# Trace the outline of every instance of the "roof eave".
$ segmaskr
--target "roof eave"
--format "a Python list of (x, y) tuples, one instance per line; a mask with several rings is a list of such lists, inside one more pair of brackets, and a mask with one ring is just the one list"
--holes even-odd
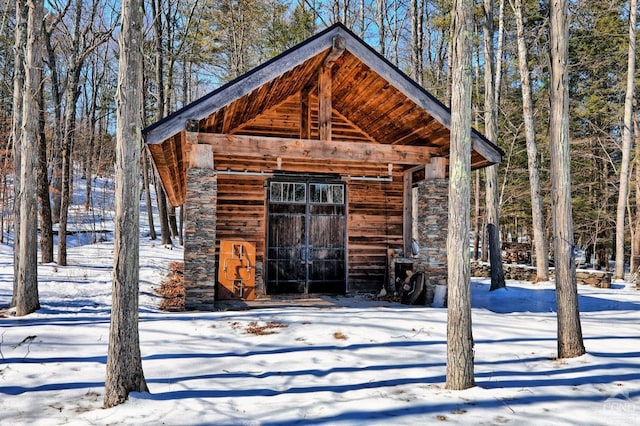
[(240, 77), (220, 87), (212, 92), (144, 129), (143, 134), (146, 144), (158, 144), (185, 129), (185, 123), (189, 120), (201, 120), (214, 112), (256, 89), (287, 71), (292, 69), (332, 46), (333, 38), (338, 35), (349, 37), (346, 28), (341, 25), (336, 25), (310, 38), (296, 47), (284, 52)]

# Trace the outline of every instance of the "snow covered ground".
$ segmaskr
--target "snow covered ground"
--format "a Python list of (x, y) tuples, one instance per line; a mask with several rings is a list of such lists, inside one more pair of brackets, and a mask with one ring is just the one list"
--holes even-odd
[[(360, 297), (342, 298), (329, 307), (294, 307), (239, 311), (168, 313), (157, 310), (159, 299), (154, 292), (167, 272), (167, 263), (183, 258), (181, 248), (170, 249), (149, 240), (143, 223), (141, 242), (140, 336), (144, 371), (151, 394), (133, 393), (127, 403), (111, 409), (102, 409), (111, 295), (112, 244), (109, 240), (92, 245), (81, 241), (69, 249), (69, 267), (48, 264), (38, 266), (41, 310), (24, 318), (0, 317), (0, 425), (103, 425), (107, 424), (182, 425), (315, 425), (513, 424), (594, 425), (640, 424), (640, 347), (639, 324), (640, 292), (620, 281), (611, 289), (579, 288), (584, 336), (588, 354), (577, 359), (556, 360), (555, 294), (551, 283), (535, 284), (510, 281), (507, 289), (490, 293), (488, 280), (472, 280), (476, 387), (463, 391), (444, 390), (446, 347), (446, 309), (407, 306)], [(12, 288), (12, 251), (8, 245), (0, 245), (0, 307), (9, 305)]]

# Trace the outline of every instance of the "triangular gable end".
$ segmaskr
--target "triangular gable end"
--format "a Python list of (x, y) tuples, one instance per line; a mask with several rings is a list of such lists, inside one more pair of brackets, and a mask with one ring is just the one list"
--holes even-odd
[[(400, 146), (420, 146), (433, 144), (432, 154), (448, 157), (448, 130), (450, 126), (450, 110), (341, 24), (335, 24), (302, 43), (148, 127), (143, 132), (171, 202), (180, 204), (183, 200), (185, 161), (184, 157), (185, 129), (188, 122), (197, 122), (200, 131), (223, 134), (259, 134), (263, 136), (276, 135), (284, 138), (323, 139), (319, 116), (328, 114), (336, 128), (337, 139), (377, 143), (380, 149), (385, 144), (393, 145), (396, 152)], [(333, 109), (328, 112), (321, 112), (322, 107), (314, 97), (315, 107), (308, 110), (309, 121), (315, 120), (312, 131), (292, 133), (293, 126), (304, 127), (305, 115), (289, 106), (304, 104), (301, 93), (309, 93), (309, 86), (318, 84), (318, 69), (330, 59), (336, 62), (334, 80)], [(501, 150), (475, 130), (472, 135), (474, 155), (472, 162), (475, 168), (500, 162), (503, 154)], [(335, 58), (328, 58), (336, 49), (336, 39), (341, 43), (344, 54), (339, 50)], [(365, 93), (369, 86), (380, 89), (375, 92)], [(416, 158), (415, 165), (426, 163), (423, 158)], [(403, 154), (408, 157), (415, 151), (407, 150)], [(432, 135), (437, 135), (440, 141), (435, 144)]]

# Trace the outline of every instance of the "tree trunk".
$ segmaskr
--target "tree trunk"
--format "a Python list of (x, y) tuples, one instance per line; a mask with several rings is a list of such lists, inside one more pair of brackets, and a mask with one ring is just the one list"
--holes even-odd
[[(486, 203), (487, 229), (489, 244), (489, 253), (491, 272), (491, 283), (490, 290), (506, 287), (502, 265), (499, 223), (499, 201), (498, 178), (498, 165), (493, 165), (485, 168), (486, 186)], [(496, 77), (494, 71), (495, 62), (493, 44), (494, 33), (493, 20), (493, 0), (483, 0), (485, 17), (483, 30), (484, 42), (485, 76), (485, 135), (491, 141), (497, 144), (498, 134), (498, 116), (497, 93), (500, 89), (495, 85)]]
[(47, 154), (47, 144), (45, 132), (45, 118), (44, 91), (43, 85), (41, 84), (38, 97), (39, 109), (39, 127), (38, 150), (37, 196), (40, 208), (40, 240), (41, 260), (43, 264), (54, 262), (54, 241), (53, 237), (51, 205), (49, 194), (49, 184)]
[(462, 390), (474, 386), (473, 343), (471, 315), (469, 232), (470, 223), (471, 133), (471, 95), (472, 91), (471, 38), (473, 31), (473, 0), (455, 0), (453, 10), (454, 15), (452, 46), (452, 84), (458, 89), (453, 92), (451, 100), (451, 141), (449, 175), (449, 204), (447, 245), (448, 271), (447, 367), (446, 372), (446, 389)]
[(424, 82), (423, 81), (424, 74), (423, 67), (423, 42), (424, 36), (423, 32), (424, 20), (424, 0), (411, 0), (411, 27), (412, 49), (412, 72), (414, 80), (420, 85), (423, 86)]
[(537, 281), (549, 281), (549, 274), (548, 249), (544, 229), (544, 221), (540, 185), (540, 181), (537, 156), (538, 155), (534, 121), (533, 103), (527, 56), (527, 50), (524, 31), (524, 23), (522, 13), (522, 0), (515, 0), (515, 4), (512, 4), (516, 20), (517, 32), (518, 57), (520, 73), (521, 88), (523, 103), (523, 114), (525, 129), (531, 196), (531, 205), (533, 234), (535, 250)]
[[(96, 59), (93, 64), (92, 83), (92, 93), (91, 106), (89, 114), (90, 123), (89, 130), (89, 144), (87, 150), (85, 161), (85, 176), (86, 180), (85, 195), (85, 210), (89, 210), (90, 207), (93, 206), (92, 197), (92, 189), (94, 162), (94, 154), (96, 134), (96, 126), (98, 122), (97, 112), (98, 108), (98, 95), (100, 86), (103, 84), (106, 71), (104, 65), (99, 74), (98, 71), (98, 60)], [(104, 62), (106, 63), (106, 52), (105, 54)]]
[(57, 66), (56, 53), (52, 43), (52, 30), (45, 30), (45, 38), (48, 57), (48, 66), (50, 70), (49, 76), (53, 108), (53, 129), (51, 141), (52, 148), (52, 173), (50, 185), (52, 189), (51, 198), (52, 223), (58, 223), (60, 214), (62, 183), (62, 146), (63, 134), (62, 105), (63, 105)]
[[(632, 271), (639, 272), (640, 266), (640, 167), (636, 166), (635, 171), (635, 192), (636, 198), (635, 223), (635, 230), (633, 244), (634, 249), (633, 251), (636, 255), (632, 260)], [(635, 157), (640, 160), (640, 130), (638, 126), (638, 121), (634, 119)], [(640, 279), (637, 279), (636, 285), (640, 287)]]
[(37, 277), (37, 230), (38, 224), (37, 201), (38, 142), (39, 134), (39, 106), (38, 99), (40, 91), (42, 67), (42, 28), (44, 13), (44, 0), (30, 0), (28, 4), (27, 39), (27, 49), (25, 53), (25, 82), (23, 96), (24, 104), (23, 108), (20, 179), (20, 208), (19, 257), (15, 311), (17, 316), (23, 316), (34, 312), (40, 308), (39, 301)]
[(77, 103), (80, 93), (79, 83), (82, 66), (80, 47), (81, 20), (83, 4), (81, 0), (76, 0), (75, 17), (69, 64), (66, 100), (66, 107), (64, 129), (64, 139), (62, 143), (62, 178), (58, 241), (57, 263), (62, 266), (67, 266), (67, 236), (68, 212), (72, 199), (73, 160), (72, 155), (75, 135)]
[(114, 260), (112, 304), (104, 402), (104, 407), (112, 407), (124, 402), (131, 391), (148, 392), (142, 368), (138, 327), (139, 251), (139, 188), (140, 154), (142, 122), (141, 118), (143, 82), (143, 0), (122, 0), (122, 27), (119, 39), (120, 53), (117, 93), (116, 164), (116, 198)]
[(474, 205), (474, 234), (473, 255), (473, 259), (477, 261), (480, 257), (480, 220), (481, 216), (480, 209), (480, 172), (476, 170), (475, 175)]
[(157, 237), (154, 224), (153, 215), (153, 211), (152, 200), (150, 192), (149, 173), (149, 166), (148, 153), (145, 147), (142, 148), (143, 165), (143, 169), (142, 173), (143, 177), (143, 189), (145, 193), (145, 198), (149, 225), (150, 239), (154, 241)]
[(377, 10), (376, 17), (376, 21), (378, 29), (378, 33), (379, 49), (380, 54), (384, 56), (385, 54), (386, 25), (384, 21), (387, 11), (386, 0), (376, 0)]
[(623, 132), (622, 137), (622, 159), (620, 169), (620, 181), (617, 208), (616, 221), (616, 243), (615, 272), (614, 277), (617, 279), (624, 279), (625, 269), (625, 222), (627, 203), (629, 180), (629, 170), (633, 137), (633, 105), (635, 78), (636, 36), (636, 30), (637, 0), (630, 0), (629, 39), (628, 64), (627, 71), (627, 85), (625, 99)]
[(157, 173), (155, 177), (156, 187), (156, 195), (159, 217), (161, 232), (161, 244), (166, 245), (172, 244), (170, 227), (168, 217), (168, 212), (166, 196), (159, 177), (158, 178)]
[(567, 0), (551, 0), (550, 5), (550, 142), (552, 197), (552, 206), (554, 231), (558, 341), (558, 358), (567, 358), (579, 356), (585, 353), (579, 313), (575, 270), (571, 189), (569, 126), (569, 117), (568, 68), (567, 64), (568, 58), (568, 19)]
[(14, 176), (14, 274), (11, 308), (16, 305), (16, 299), (18, 292), (18, 283), (20, 259), (20, 217), (21, 150), (22, 136), (23, 107), (25, 84), (25, 69), (24, 64), (25, 60), (24, 56), (27, 42), (27, 29), (28, 9), (26, 4), (26, 0), (16, 0), (16, 15), (14, 57), (13, 117), (12, 126)]
[[(156, 119), (161, 120), (164, 116), (165, 99), (163, 74), (164, 68), (164, 55), (162, 42), (163, 34), (163, 30), (161, 4), (159, 0), (152, 0), (152, 11), (154, 18), (155, 56), (155, 77), (158, 93)], [(156, 176), (156, 194), (159, 217), (161, 232), (161, 243), (165, 245), (172, 244), (172, 229), (169, 222), (169, 213), (165, 194), (158, 176)]]
[(61, 266), (67, 266), (67, 236), (68, 214), (69, 209), (72, 199), (73, 162), (72, 153), (75, 135), (77, 101), (79, 97), (79, 68), (72, 67), (69, 73), (69, 81), (66, 98), (67, 106), (65, 117), (65, 130), (62, 153), (62, 176), (61, 197), (59, 221), (57, 264)]

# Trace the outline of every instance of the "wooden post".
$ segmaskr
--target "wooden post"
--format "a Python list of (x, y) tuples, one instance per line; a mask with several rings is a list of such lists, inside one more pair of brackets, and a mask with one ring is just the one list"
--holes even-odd
[(430, 163), (425, 166), (425, 180), (442, 179), (446, 178), (446, 173), (447, 159), (443, 157), (432, 157)]
[(318, 87), (319, 109), (318, 115), (319, 139), (330, 141), (332, 137), (332, 124), (331, 120), (332, 114), (332, 67), (336, 60), (341, 56), (345, 49), (345, 39), (336, 35), (333, 40), (333, 45), (331, 50), (325, 59), (319, 72), (318, 81)]
[(404, 172), (403, 189), (403, 236), (405, 257), (409, 257), (412, 255), (413, 223), (413, 199), (412, 194), (413, 178), (412, 180), (413, 170), (408, 170)]
[(318, 86), (319, 108), (318, 116), (319, 136), (319, 140), (331, 141), (332, 127), (331, 117), (332, 113), (332, 102), (331, 98), (332, 94), (331, 77), (331, 67), (323, 66), (320, 71), (318, 79)]
[(301, 92), (300, 126), (300, 130), (299, 135), (300, 139), (310, 139), (311, 118), (310, 97), (310, 87), (306, 86)]
[(187, 168), (207, 168), (214, 169), (214, 159), (212, 146), (208, 144), (198, 144), (198, 132), (186, 132), (186, 140)]

